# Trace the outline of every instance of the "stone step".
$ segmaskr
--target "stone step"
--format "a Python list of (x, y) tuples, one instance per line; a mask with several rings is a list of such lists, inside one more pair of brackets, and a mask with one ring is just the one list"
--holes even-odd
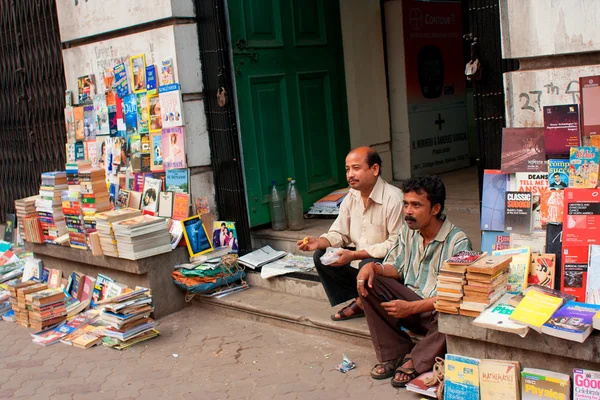
[(310, 334), (314, 334), (363, 346), (371, 346), (370, 336), (365, 317), (346, 321), (331, 321), (330, 315), (335, 314), (343, 305), (332, 308), (328, 302), (266, 289), (255, 286), (247, 290), (229, 295), (219, 299), (196, 296), (193, 301), (200, 306), (216, 313), (227, 316), (261, 322)]
[(246, 269), (247, 275), (246, 279), (250, 286), (272, 291), (279, 292), (296, 296), (327, 302), (328, 300), (318, 275), (315, 271), (295, 273), (264, 279), (261, 276), (259, 272)]

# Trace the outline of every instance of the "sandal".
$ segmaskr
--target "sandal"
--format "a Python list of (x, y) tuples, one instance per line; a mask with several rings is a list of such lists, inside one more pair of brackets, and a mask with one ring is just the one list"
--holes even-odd
[[(346, 320), (363, 317), (365, 316), (363, 309), (359, 307), (355, 300), (351, 303), (337, 312), (340, 316), (338, 319), (335, 314), (330, 316), (333, 321), (341, 321)], [(350, 309), (353, 313), (350, 315), (346, 315), (345, 312)]]
[[(379, 380), (386, 379), (392, 377), (395, 373), (396, 369), (400, 364), (400, 359), (397, 359), (377, 364), (371, 369), (370, 376), (374, 379)], [(379, 368), (383, 368), (385, 372), (381, 373), (376, 372)]]
[[(391, 380), (391, 385), (396, 388), (401, 388), (406, 387), (406, 383), (407, 384), (419, 376), (418, 372), (413, 368), (407, 368), (402, 366), (411, 360), (411, 356), (407, 355), (396, 369)], [(403, 380), (398, 380), (394, 378), (397, 373), (407, 374), (408, 378)]]

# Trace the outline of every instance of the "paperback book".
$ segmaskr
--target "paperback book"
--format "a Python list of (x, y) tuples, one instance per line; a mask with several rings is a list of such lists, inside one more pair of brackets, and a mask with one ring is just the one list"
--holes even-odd
[(523, 247), (519, 248), (513, 248), (504, 250), (494, 251), (491, 255), (498, 256), (511, 256), (512, 258), (509, 269), (509, 274), (507, 286), (507, 289), (509, 293), (517, 294), (523, 291), (528, 285), (528, 278), (531, 260), (531, 252), (529, 247)]
[(540, 128), (503, 128), (502, 133), (502, 146), (501, 169), (502, 173), (531, 172), (547, 172), (546, 157), (544, 142), (544, 129)]
[(446, 354), (445, 359), (445, 377), (444, 400), (479, 400), (479, 360), (473, 358), (451, 354)]
[(569, 157), (569, 152), (571, 147), (576, 147), (580, 145), (579, 122), (579, 109), (577, 104), (572, 104), (568, 105), (543, 106), (544, 120), (544, 135), (546, 154), (549, 156), (562, 156)]
[(182, 100), (180, 87), (178, 83), (161, 86), (159, 88), (159, 95), (161, 108), (162, 126), (164, 128), (168, 128), (184, 126), (184, 118), (182, 112)]
[(509, 185), (509, 175), (503, 173), (499, 170), (484, 170), (482, 197), (481, 226), (481, 231), (504, 231), (505, 205), (505, 194)]
[(542, 191), (547, 189), (548, 185), (548, 172), (540, 173), (524, 173), (518, 172), (515, 175), (514, 185), (510, 190), (522, 192), (531, 192), (533, 196), (532, 212), (533, 224), (533, 229), (542, 229), (541, 204), (541, 195)]
[(573, 369), (573, 400), (596, 400), (600, 399), (600, 372), (596, 371), (577, 369)]
[(549, 189), (563, 189), (569, 186), (569, 170), (570, 164), (568, 160), (560, 159), (549, 159), (548, 162), (548, 167)]
[(168, 170), (171, 169), (180, 169), (186, 167), (185, 152), (185, 144), (184, 127), (174, 127), (172, 128), (163, 128), (162, 133), (162, 141), (163, 163), (164, 169)]
[(481, 400), (517, 399), (520, 395), (520, 363), (516, 361), (485, 359), (480, 361), (479, 367), (480, 373), (480, 384)]
[(512, 233), (524, 233), (529, 234), (533, 232), (533, 217), (532, 213), (533, 201), (533, 196), (531, 192), (514, 192), (506, 192), (504, 231)]
[(505, 232), (482, 231), (482, 235), (481, 250), (490, 254), (494, 251), (498, 250), (502, 250), (510, 248), (510, 234)]
[(569, 375), (554, 372), (545, 370), (529, 368), (525, 368), (521, 373), (521, 400), (557, 399), (569, 400), (571, 392)]
[(553, 314), (551, 318), (542, 326), (542, 333), (553, 336), (581, 343), (583, 343), (591, 333), (594, 315), (600, 311), (600, 305), (595, 305), (570, 301)]
[(591, 146), (589, 147), (572, 147), (570, 151), (569, 187), (574, 188), (596, 188), (598, 185), (599, 163), (599, 149)]
[(590, 76), (586, 77), (579, 77), (579, 83), (580, 89), (581, 127), (582, 145), (587, 146), (591, 145), (591, 137), (600, 135), (600, 116), (597, 111), (600, 106), (600, 76)]
[(166, 190), (171, 192), (180, 193), (188, 193), (189, 189), (188, 184), (188, 169), (167, 169), (166, 172)]
[(511, 321), (510, 317), (516, 307), (510, 305), (510, 301), (513, 296), (512, 294), (505, 294), (497, 301), (485, 310), (473, 321), (473, 325), (489, 329), (492, 329), (505, 332), (514, 333), (524, 338), (530, 329), (527, 326)]

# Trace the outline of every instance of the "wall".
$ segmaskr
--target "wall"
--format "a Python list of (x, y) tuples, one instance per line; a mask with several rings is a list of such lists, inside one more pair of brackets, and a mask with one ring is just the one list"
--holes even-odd
[[(74, 0), (56, 0), (62, 43), (70, 42), (63, 51), (67, 87), (76, 94), (78, 77), (90, 73), (95, 74), (99, 92), (105, 89), (101, 77), (104, 70), (137, 54), (145, 53), (147, 64), (159, 64), (164, 58), (173, 58), (175, 79), (181, 84), (183, 95), (183, 107), (186, 124), (186, 149), (188, 166), (190, 170), (190, 193), (192, 197), (207, 196), (211, 209), (215, 210), (214, 193), (207, 125), (202, 96), (203, 88), (197, 31), (192, 0), (153, 0), (153, 7), (148, 7), (148, 2), (140, 0), (125, 0), (100, 2), (79, 0), (75, 6)], [(153, 23), (159, 20), (168, 20), (159, 27)]]
[(384, 51), (380, 4), (379, 0), (343, 0), (340, 4), (348, 109), (348, 115), (350, 131), (351, 147), (368, 146), (375, 145), (374, 148), (381, 154), (383, 165), (383, 178), (388, 181), (392, 181), (392, 161), (390, 127), (386, 81)]

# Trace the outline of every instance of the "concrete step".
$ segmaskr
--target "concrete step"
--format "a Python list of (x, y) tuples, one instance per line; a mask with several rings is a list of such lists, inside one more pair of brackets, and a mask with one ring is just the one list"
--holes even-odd
[(301, 273), (292, 273), (267, 279), (263, 279), (259, 272), (246, 269), (247, 275), (246, 280), (251, 286), (271, 291), (327, 302), (327, 297), (316, 271), (305, 272)]
[(218, 299), (196, 296), (193, 301), (200, 306), (216, 313), (227, 316), (261, 322), (310, 334), (314, 334), (363, 346), (372, 346), (365, 317), (346, 321), (331, 321), (330, 315), (335, 314), (343, 305), (332, 308), (328, 302), (266, 289), (255, 286), (247, 290)]

